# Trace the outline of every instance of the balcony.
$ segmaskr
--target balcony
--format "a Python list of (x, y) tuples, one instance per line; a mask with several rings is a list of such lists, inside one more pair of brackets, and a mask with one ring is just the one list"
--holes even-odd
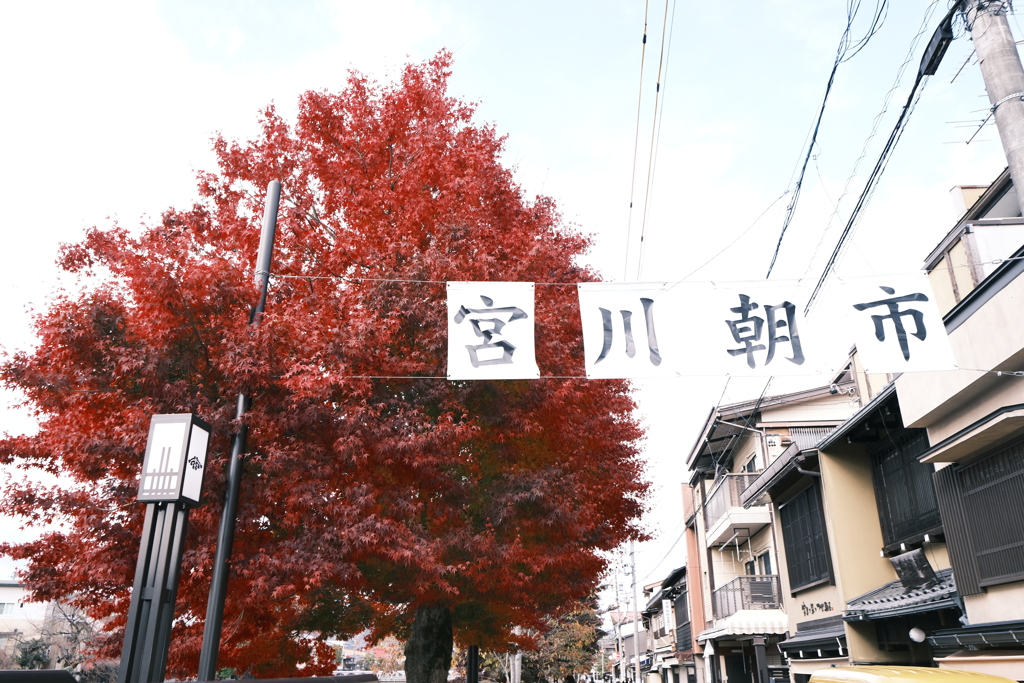
[(667, 650), (671, 648), (673, 644), (673, 640), (671, 632), (655, 638), (653, 641), (653, 650), (656, 652)]
[(741, 493), (757, 478), (758, 474), (730, 474), (724, 476), (710, 495), (705, 507), (706, 529), (706, 542), (709, 547), (727, 544), (732, 541), (751, 537), (771, 522), (768, 506), (754, 506), (748, 509), (742, 508)]
[(780, 609), (781, 603), (778, 577), (774, 575), (762, 576), (740, 576), (715, 590), (712, 596), (714, 615), (716, 619), (724, 619), (741, 610), (769, 610)]

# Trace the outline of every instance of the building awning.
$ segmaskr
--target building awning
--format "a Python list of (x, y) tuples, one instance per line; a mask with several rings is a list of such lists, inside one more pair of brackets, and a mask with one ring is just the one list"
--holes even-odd
[(1024, 644), (1024, 621), (1012, 621), (1008, 622), (992, 622), (972, 625), (961, 628), (935, 631), (928, 639), (929, 644), (935, 648), (959, 650), (977, 646), (985, 647), (1018, 646)]
[(1024, 404), (1016, 404), (999, 408), (931, 447), (919, 456), (919, 460), (926, 463), (939, 462), (957, 462), (968, 456), (984, 452), (1018, 435), (1024, 427)]
[(947, 669), (987, 674), (1014, 680), (1020, 676), (1020, 672), (1024, 669), (1024, 655), (1021, 650), (1004, 650), (1000, 651), (984, 650), (976, 651), (961, 651), (949, 656), (934, 659), (940, 669)]
[(659, 612), (661, 609), (661, 602), (663, 598), (663, 591), (659, 589), (649, 600), (643, 612), (644, 616), (649, 616), (651, 614)]
[(661, 585), (661, 589), (670, 589), (674, 587), (685, 578), (687, 569), (685, 565), (684, 565), (673, 570), (663, 581)]
[(852, 600), (847, 604), (844, 621), (854, 621), (883, 619), (951, 608), (959, 608), (959, 600), (951, 568), (935, 572), (936, 582), (926, 587), (908, 589), (898, 580), (884, 585)]
[(782, 610), (739, 610), (724, 620), (717, 620), (715, 627), (705, 630), (696, 637), (699, 642), (735, 635), (754, 635), (785, 634), (788, 630), (788, 618)]
[(865, 405), (818, 444), (818, 450), (825, 451), (834, 444), (843, 440), (873, 413), (886, 401), (897, 392), (895, 382), (897, 376), (880, 391)]
[(750, 506), (767, 504), (771, 491), (790, 487), (801, 475), (797, 471), (808, 458), (817, 456), (817, 450), (803, 451), (793, 442), (786, 450), (771, 462), (741, 494), (740, 501), (744, 508), (750, 508)]
[(839, 626), (827, 629), (800, 632), (777, 644), (782, 651), (824, 650), (846, 650), (846, 638), (844, 626)]

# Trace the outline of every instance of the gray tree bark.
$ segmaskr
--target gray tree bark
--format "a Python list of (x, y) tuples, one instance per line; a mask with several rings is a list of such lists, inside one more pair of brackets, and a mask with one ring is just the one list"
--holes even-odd
[(451, 666), (453, 647), (453, 635), (450, 612), (446, 607), (436, 606), (422, 606), (418, 609), (411, 633), (405, 648), (405, 670), (407, 683), (446, 683), (449, 670)]

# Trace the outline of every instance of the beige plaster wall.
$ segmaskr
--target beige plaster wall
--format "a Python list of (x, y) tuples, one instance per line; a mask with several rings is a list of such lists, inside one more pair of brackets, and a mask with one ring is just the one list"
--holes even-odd
[[(929, 426), (947, 414), (955, 411), (959, 414), (949, 421), (965, 426), (988, 412), (981, 406), (964, 407), (965, 402), (981, 393), (995, 392), (1024, 397), (1024, 386), (1019, 382), (974, 371), (994, 369), (1010, 370), (1019, 369), (1024, 361), (1024, 326), (1019, 325), (1019, 313), (1024, 302), (1024, 277), (1019, 277), (1004, 288), (949, 336), (958, 366), (963, 370), (936, 372), (904, 373), (896, 383), (905, 426), (922, 427)], [(941, 430), (947, 435), (958, 430), (950, 426)], [(999, 405), (1024, 402), (1024, 398), (1019, 398)]]
[[(996, 377), (989, 374), (974, 383), (954, 401), (950, 401), (949, 409), (942, 414), (937, 411), (908, 426), (924, 426), (928, 428), (929, 441), (934, 445), (989, 414), (1005, 406), (1024, 403), (1024, 383), (1017, 378)], [(902, 407), (904, 401), (900, 381), (908, 375), (903, 375), (897, 382), (897, 389)], [(904, 421), (907, 422), (907, 413), (903, 412)], [(939, 391), (937, 386), (933, 391)], [(976, 375), (980, 373), (968, 373)]]
[(761, 422), (767, 423), (786, 422), (807, 422), (833, 420), (840, 421), (844, 420), (852, 414), (858, 407), (856, 396), (837, 394), (781, 406), (773, 407), (763, 410), (761, 416)]
[(861, 406), (868, 402), (889, 383), (890, 379), (888, 375), (880, 374), (869, 374), (865, 373), (858, 355), (855, 350), (851, 357), (851, 362), (855, 381), (857, 388), (857, 393), (856, 398)]
[(964, 596), (965, 606), (970, 624), (1017, 620), (1021, 619), (1021, 607), (1024, 603), (1024, 581), (1020, 581), (987, 588), (986, 592), (978, 595)]
[(924, 543), (922, 548), (930, 564), (935, 571), (951, 568), (951, 565), (947, 548), (946, 543)]
[(795, 658), (789, 660), (790, 668), (790, 674), (812, 674), (821, 669), (829, 668), (834, 665), (837, 666), (845, 666), (850, 664), (850, 659), (845, 658), (827, 658), (802, 661)]
[[(744, 464), (748, 462), (753, 454), (763, 454), (762, 442), (760, 434), (748, 431), (744, 436), (737, 438), (733, 449), (734, 455), (732, 464), (730, 470), (731, 473), (740, 473)], [(763, 468), (765, 462), (763, 458), (758, 461)]]
[(788, 604), (787, 614), (789, 618), (790, 632), (795, 633), (797, 629), (797, 625), (803, 622), (817, 620), (842, 615), (845, 605), (838, 586), (832, 585), (824, 585), (800, 591), (794, 596), (788, 598)]
[[(706, 625), (713, 620), (713, 604), (711, 598), (711, 581), (706, 541), (705, 517), (703, 509), (703, 500), (699, 484), (696, 488), (695, 504), (699, 510), (695, 522), (697, 553), (693, 556), (699, 559), (696, 573), (688, 568), (688, 575), (692, 581), (694, 577), (699, 577), (704, 611), (705, 622), (701, 624), (693, 624), (694, 637), (705, 629)], [(711, 482), (705, 482), (704, 487), (708, 486)]]
[(846, 602), (897, 578), (889, 561), (879, 555), (883, 542), (872, 482), (870, 460), (863, 447), (842, 444), (819, 456), (822, 477), (827, 529), (833, 553), (833, 569), (842, 600)]
[(692, 528), (685, 529), (686, 540), (687, 558), (686, 562), (691, 626), (693, 633), (693, 646), (696, 652), (701, 652), (703, 648), (694, 638), (704, 629), (706, 621), (705, 611), (710, 609), (710, 605), (706, 608), (703, 586), (704, 581), (702, 556), (699, 550), (697, 534)]
[(861, 622), (846, 622), (846, 628), (847, 646), (849, 650), (850, 661), (854, 663), (877, 663), (906, 661), (908, 656), (906, 652), (890, 652), (879, 650), (877, 646), (877, 637), (874, 624), (868, 620)]
[(1024, 680), (1024, 656), (1020, 655), (1018, 651), (981, 651), (977, 652), (963, 651), (954, 655), (936, 660), (939, 668), (969, 671), (1003, 677), (1012, 680)]

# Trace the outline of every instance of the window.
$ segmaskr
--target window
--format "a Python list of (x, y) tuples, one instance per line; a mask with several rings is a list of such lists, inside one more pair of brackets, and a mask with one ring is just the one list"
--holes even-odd
[(773, 570), (770, 554), (768, 551), (758, 556), (757, 560), (761, 570), (761, 574), (766, 575), (773, 575)]
[(886, 546), (908, 541), (942, 526), (932, 476), (934, 469), (933, 465), (920, 463), (917, 458), (929, 447), (926, 430), (904, 430), (893, 437), (883, 430), (881, 440), (871, 451), (874, 486), (884, 542)]
[(751, 560), (745, 563), (745, 575), (757, 575), (757, 565), (756, 560)]
[(758, 458), (756, 452), (750, 456), (750, 458), (745, 464), (741, 470), (745, 473), (755, 473), (761, 470), (758, 466)]
[(674, 607), (675, 623), (679, 625), (690, 622), (690, 617), (688, 611), (688, 595), (686, 591), (677, 596), (674, 601)]
[(0, 616), (6, 616), (13, 615), (15, 612), (16, 603), (0, 603)]
[(1024, 497), (1024, 439), (1003, 447), (987, 457), (963, 467), (957, 466), (946, 467), (935, 474), (936, 487), (940, 494), (944, 525), (951, 560), (956, 578), (958, 592), (963, 595), (981, 594), (985, 587), (1024, 579), (1024, 508), (1019, 503)]
[(660, 612), (652, 616), (651, 626), (651, 630), (655, 638), (659, 638), (666, 635), (664, 619), (664, 614)]
[(811, 486), (798, 494), (780, 507), (780, 518), (791, 587), (793, 591), (831, 578), (829, 552), (825, 528), (822, 501), (818, 483), (816, 480)]

